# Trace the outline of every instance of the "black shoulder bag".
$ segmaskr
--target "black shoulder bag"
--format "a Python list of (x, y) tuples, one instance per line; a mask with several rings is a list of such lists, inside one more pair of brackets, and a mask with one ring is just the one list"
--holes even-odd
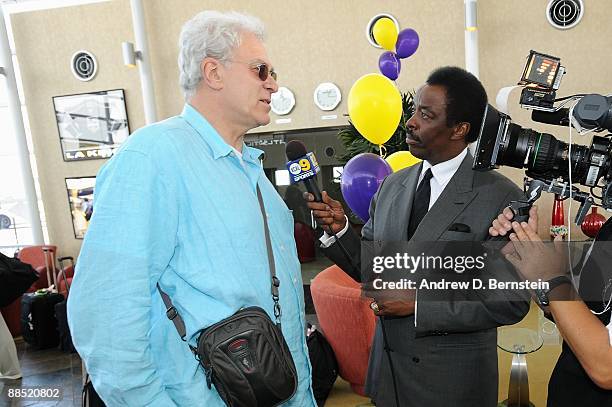
[[(257, 185), (257, 194), (263, 218), (265, 235), (271, 279), (271, 291), (274, 304), (275, 324), (261, 307), (253, 306), (241, 309), (231, 316), (216, 323), (201, 331), (197, 341), (197, 348), (189, 346), (204, 369), (208, 388), (213, 384), (226, 405), (232, 407), (276, 406), (290, 399), (295, 394), (297, 387), (297, 372), (289, 349), (282, 334), (280, 321), (281, 311), (279, 300), (279, 280), (276, 276), (272, 246), (261, 192)], [(166, 314), (173, 322), (182, 339), (185, 340), (186, 332), (184, 322), (169, 298), (157, 285), (167, 309)]]
[(17, 299), (28, 290), (33, 283), (37, 281), (39, 275), (30, 264), (25, 263), (16, 258), (11, 258), (0, 253), (0, 307), (4, 307), (9, 305)]

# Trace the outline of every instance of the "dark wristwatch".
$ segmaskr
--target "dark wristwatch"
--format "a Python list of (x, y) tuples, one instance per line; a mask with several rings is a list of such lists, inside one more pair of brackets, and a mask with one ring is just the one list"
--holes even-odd
[(572, 280), (566, 276), (559, 276), (547, 281), (548, 285), (548, 289), (538, 289), (534, 290), (537, 301), (541, 306), (549, 306), (549, 301), (548, 294), (555, 288), (561, 285), (566, 284), (572, 284)]

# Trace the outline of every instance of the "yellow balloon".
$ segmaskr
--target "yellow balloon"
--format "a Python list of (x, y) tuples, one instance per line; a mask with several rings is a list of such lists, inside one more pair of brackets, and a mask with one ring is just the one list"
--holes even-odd
[(398, 34), (398, 30), (395, 24), (391, 19), (387, 18), (381, 18), (377, 20), (372, 29), (372, 33), (375, 40), (380, 46), (389, 51), (395, 51), (395, 45), (397, 40)]
[(419, 159), (413, 155), (408, 151), (397, 151), (386, 158), (387, 163), (391, 166), (394, 173), (400, 170), (421, 162), (421, 159)]
[(402, 113), (402, 102), (400, 93), (389, 79), (379, 74), (367, 74), (358, 79), (353, 85), (348, 95), (348, 112), (353, 124), (359, 132), (370, 142), (377, 145), (383, 144), (391, 137), (398, 127)]

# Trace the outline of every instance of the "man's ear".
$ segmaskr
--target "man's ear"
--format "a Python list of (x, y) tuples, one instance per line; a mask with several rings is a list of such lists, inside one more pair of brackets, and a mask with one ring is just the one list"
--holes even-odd
[(203, 59), (200, 65), (200, 69), (202, 74), (202, 80), (206, 86), (210, 88), (215, 90), (219, 90), (223, 88), (223, 74), (222, 69), (223, 67), (219, 61), (215, 59), (207, 57)]
[(466, 122), (460, 122), (454, 126), (453, 134), (452, 134), (450, 139), (453, 140), (465, 140), (466, 137), (470, 130), (470, 123)]

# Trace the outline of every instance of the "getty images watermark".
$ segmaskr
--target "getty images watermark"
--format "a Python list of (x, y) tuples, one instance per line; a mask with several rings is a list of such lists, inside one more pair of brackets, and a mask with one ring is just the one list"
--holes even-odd
[(467, 271), (482, 273), (487, 266), (487, 259), (488, 253), (484, 252), (480, 255), (427, 255), (423, 252), (417, 255), (413, 255), (405, 252), (386, 256), (373, 256), (372, 261), (372, 272), (378, 276), (372, 279), (371, 284), (375, 290), (412, 290), (416, 289), (425, 290), (480, 290), (484, 289), (495, 290), (544, 290), (549, 288), (549, 283), (540, 279), (536, 281), (525, 280), (521, 281), (505, 281), (494, 278), (483, 279), (477, 276), (467, 280), (459, 281), (442, 277), (438, 274), (430, 278), (424, 276), (417, 279), (404, 277), (394, 281), (386, 281), (382, 275), (386, 270), (401, 271), (413, 275), (423, 272), (434, 271), (438, 273), (451, 273), (462, 275)]
[(465, 241), (405, 242), (371, 241), (362, 243), (360, 270), (363, 296), (379, 298), (387, 294), (391, 297), (410, 295), (406, 290), (417, 290), (419, 301), (446, 301), (450, 299), (460, 301), (523, 301), (530, 296), (533, 291), (549, 289), (549, 278), (537, 276), (527, 279), (520, 275), (500, 250), (507, 242), (494, 246), (487, 242)]

